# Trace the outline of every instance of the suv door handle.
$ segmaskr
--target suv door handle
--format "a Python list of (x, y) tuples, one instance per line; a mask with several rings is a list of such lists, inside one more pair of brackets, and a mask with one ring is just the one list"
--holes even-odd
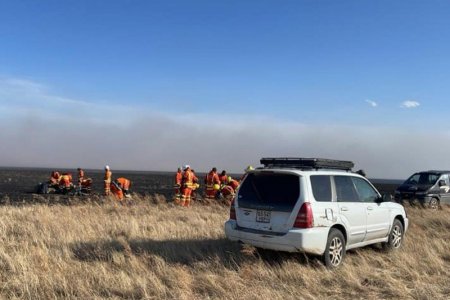
[(341, 211), (348, 211), (348, 208), (347, 207), (343, 207), (342, 206)]
[(367, 210), (373, 210), (373, 207), (369, 207), (371, 206), (367, 207)]

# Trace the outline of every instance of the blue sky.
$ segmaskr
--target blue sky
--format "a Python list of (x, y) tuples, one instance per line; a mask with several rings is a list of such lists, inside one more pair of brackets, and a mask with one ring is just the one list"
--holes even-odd
[[(130, 130), (127, 135), (143, 120), (169, 120), (170, 125), (188, 121), (196, 145), (191, 158), (178, 151), (175, 165), (193, 159), (205, 170), (217, 160), (238, 170), (254, 157), (268, 153), (275, 155), (303, 153), (310, 155), (352, 156), (347, 151), (354, 140), (378, 130), (377, 141), (364, 141), (368, 148), (384, 145), (383, 156), (391, 156), (397, 160), (405, 155), (392, 153), (393, 144), (380, 136), (387, 132), (397, 132), (391, 139), (403, 146), (406, 141), (413, 141), (410, 130), (417, 131), (424, 137), (434, 132), (450, 146), (446, 104), (450, 86), (450, 20), (448, 16), (450, 1), (247, 1), (9, 1), (0, 3), (0, 114), (3, 125), (21, 133), (29, 122), (48, 124), (65, 120), (68, 131), (75, 135), (77, 122), (81, 119), (92, 128), (101, 130), (97, 125), (110, 122), (121, 130)], [(353, 137), (341, 142), (342, 151), (322, 151), (327, 143), (310, 148), (293, 145), (289, 148), (278, 141), (278, 148), (267, 145), (261, 140), (254, 142), (265, 146), (249, 152), (239, 162), (220, 153), (229, 151), (224, 141), (213, 141), (217, 144), (207, 149), (222, 158), (212, 156), (204, 163), (196, 155), (209, 135), (201, 130), (211, 127), (212, 122), (220, 134), (232, 123), (235, 136), (245, 136), (242, 131), (252, 132), (250, 139), (261, 135), (247, 128), (260, 124), (263, 140), (271, 127), (282, 126), (274, 134), (275, 139), (299, 125), (304, 130), (326, 132), (334, 137), (333, 128), (339, 128), (338, 135)], [(121, 168), (158, 169), (173, 169), (171, 157), (155, 161), (140, 157), (146, 164), (117, 162)], [(34, 164), (36, 154), (9, 155), (0, 165)], [(69, 166), (83, 164), (94, 166), (102, 157), (100, 145), (95, 162), (81, 159), (71, 164), (61, 159), (40, 163)], [(374, 174), (383, 177), (407, 176), (402, 173), (374, 168)], [(427, 168), (429, 151), (423, 149), (414, 154), (426, 162), (410, 168)], [(301, 146), (309, 139), (299, 133), (293, 132), (285, 141), (298, 139)], [(126, 147), (101, 141), (119, 155)], [(38, 153), (47, 151), (44, 146), (31, 143), (28, 147)], [(173, 147), (163, 133), (155, 143)], [(3, 151), (9, 151), (22, 146), (19, 139)], [(360, 157), (361, 164), (370, 165), (370, 160)], [(143, 138), (150, 140), (156, 138), (153, 133)], [(67, 147), (75, 148), (68, 136)], [(241, 149), (247, 145), (236, 143), (236, 148)], [(114, 156), (102, 159), (114, 161)], [(157, 155), (166, 155), (162, 149)]]

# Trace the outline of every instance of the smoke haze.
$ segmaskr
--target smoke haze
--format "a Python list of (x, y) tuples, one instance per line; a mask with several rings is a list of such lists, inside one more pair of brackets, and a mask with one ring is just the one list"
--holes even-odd
[(173, 115), (145, 108), (95, 104), (52, 96), (42, 87), (31, 82), (2, 80), (0, 84), (0, 140), (0, 166), (86, 168), (101, 169), (107, 163), (114, 169), (131, 170), (150, 170), (171, 171), (184, 164), (189, 164), (198, 171), (206, 171), (213, 166), (235, 172), (242, 172), (246, 165), (259, 165), (259, 159), (264, 156), (288, 156), (321, 157), (350, 160), (354, 161), (357, 169), (362, 168), (371, 178), (404, 178), (416, 171), (427, 169), (450, 169), (450, 130), (440, 128), (411, 132), (407, 130), (389, 127), (363, 127), (326, 124), (322, 125), (288, 122), (268, 117), (223, 115), (219, 117), (204, 115)]

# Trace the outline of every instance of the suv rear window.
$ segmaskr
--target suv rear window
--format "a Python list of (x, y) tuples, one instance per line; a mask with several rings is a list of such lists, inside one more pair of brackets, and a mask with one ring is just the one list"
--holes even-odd
[(334, 176), (335, 185), (336, 189), (337, 201), (340, 202), (360, 202), (360, 200), (356, 191), (351, 177), (349, 176)]
[(295, 205), (300, 195), (300, 183), (298, 175), (273, 173), (249, 173), (239, 189), (239, 194), (238, 203), (239, 207), (255, 209), (264, 209), (280, 211), (291, 211)]
[(311, 185), (312, 187), (313, 195), (316, 201), (325, 202), (331, 202), (332, 200), (331, 185), (331, 180), (330, 176), (326, 175), (312, 175), (314, 176), (310, 176)]

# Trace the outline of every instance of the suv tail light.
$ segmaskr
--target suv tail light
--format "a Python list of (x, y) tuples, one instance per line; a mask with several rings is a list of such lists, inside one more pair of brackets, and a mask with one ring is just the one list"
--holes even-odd
[(312, 228), (313, 226), (313, 215), (311, 205), (310, 203), (305, 202), (301, 207), (296, 218), (295, 222), (293, 227), (298, 228)]
[(236, 212), (234, 204), (235, 200), (233, 197), (233, 201), (232, 199), (230, 207), (230, 212), (229, 219), (232, 220), (236, 220)]

